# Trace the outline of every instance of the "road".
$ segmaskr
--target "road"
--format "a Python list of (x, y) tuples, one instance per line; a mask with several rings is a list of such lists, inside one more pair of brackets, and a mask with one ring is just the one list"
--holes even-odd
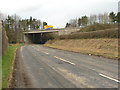
[(17, 50), (17, 55), (14, 72), (14, 78), (12, 87), (17, 87), (22, 88), (20, 87), (44, 88), (118, 88), (118, 85), (120, 82), (118, 79), (118, 61), (95, 56), (85, 55), (77, 53), (60, 50), (49, 48), (45, 47), (41, 45), (27, 45), (22, 47)]

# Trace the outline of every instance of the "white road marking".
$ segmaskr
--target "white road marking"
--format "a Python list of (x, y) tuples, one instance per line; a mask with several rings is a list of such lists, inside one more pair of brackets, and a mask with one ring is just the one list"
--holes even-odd
[(96, 71), (95, 69), (91, 69), (91, 70)]
[(44, 68), (39, 68), (42, 69)]
[(53, 66), (52, 69), (56, 71), (56, 70)]
[(98, 74), (101, 76), (109, 79), (114, 81), (118, 83), (120, 83), (120, 81), (116, 79), (110, 77), (103, 74)]
[(49, 53), (42, 51), (43, 53), (49, 55)]
[(23, 58), (24, 58), (23, 54), (22, 57)]
[(23, 48), (22, 46), (20, 50), (22, 53)]
[(56, 58), (63, 61), (73, 65), (75, 65), (75, 63), (73, 63), (64, 59), (60, 58), (56, 56), (53, 56)]

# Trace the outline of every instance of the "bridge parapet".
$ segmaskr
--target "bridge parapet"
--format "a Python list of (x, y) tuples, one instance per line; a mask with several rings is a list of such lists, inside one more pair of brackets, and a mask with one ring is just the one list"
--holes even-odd
[(60, 32), (57, 30), (33, 30), (29, 31), (23, 32), (25, 34), (29, 34), (42, 33), (49, 33)]
[(27, 34), (31, 34), (44, 33), (57, 33), (59, 35), (64, 35), (71, 34), (71, 33), (79, 31), (80, 30), (79, 26), (78, 28), (73, 28), (69, 27), (71, 28), (59, 28), (55, 29), (55, 28), (51, 30), (32, 30), (24, 32), (22, 33)]

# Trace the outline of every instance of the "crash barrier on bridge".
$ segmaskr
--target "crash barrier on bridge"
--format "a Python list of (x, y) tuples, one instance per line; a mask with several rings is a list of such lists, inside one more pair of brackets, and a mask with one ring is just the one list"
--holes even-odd
[(8, 38), (5, 30), (2, 26), (0, 22), (0, 41), (1, 45), (0, 48), (1, 46), (0, 51), (3, 51), (0, 53), (4, 54), (8, 46)]

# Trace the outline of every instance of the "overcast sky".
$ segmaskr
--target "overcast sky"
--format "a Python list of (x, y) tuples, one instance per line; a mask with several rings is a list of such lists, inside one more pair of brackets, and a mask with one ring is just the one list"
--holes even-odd
[(92, 14), (97, 14), (106, 12), (108, 13), (112, 11), (117, 12), (118, 10), (118, 1), (120, 0), (1, 0), (0, 3), (0, 10), (2, 13), (9, 14), (14, 14), (16, 13), (18, 15), (22, 18), (29, 18), (31, 16), (35, 18), (39, 19), (43, 21), (46, 21), (49, 25), (53, 25), (56, 28), (64, 27), (66, 23), (67, 22), (71, 19), (80, 17), (85, 15), (90, 16)]

